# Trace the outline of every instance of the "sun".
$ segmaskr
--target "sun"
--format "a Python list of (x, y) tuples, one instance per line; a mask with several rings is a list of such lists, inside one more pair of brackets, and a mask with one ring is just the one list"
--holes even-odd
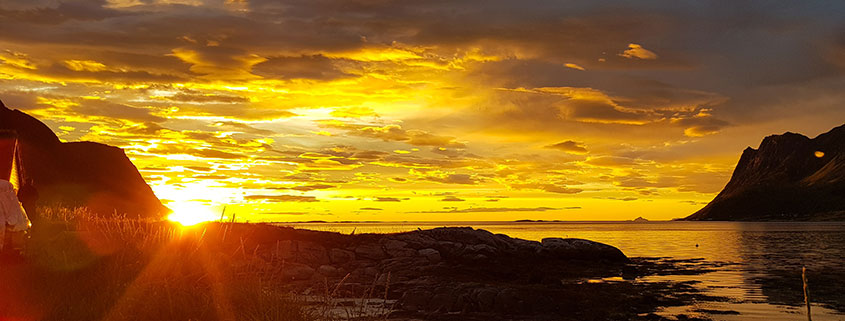
[(167, 205), (174, 211), (166, 218), (169, 220), (178, 223), (183, 226), (190, 226), (205, 222), (211, 221), (219, 219), (219, 215), (215, 214), (211, 208), (202, 204), (195, 202), (176, 202)]

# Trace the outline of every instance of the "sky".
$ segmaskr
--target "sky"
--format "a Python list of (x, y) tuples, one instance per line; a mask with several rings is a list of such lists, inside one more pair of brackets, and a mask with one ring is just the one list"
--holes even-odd
[(757, 147), (764, 136), (792, 131), (813, 137), (845, 122), (845, 3), (834, 1), (564, 1), (224, 0), (1, 0), (0, 5), (0, 101), (32, 115), (49, 125), (63, 141), (94, 141), (122, 147), (161, 200), (170, 208), (233, 214), (241, 221), (459, 221), (534, 219), (557, 220), (661, 220), (688, 216), (712, 199), (726, 183), (744, 147)]

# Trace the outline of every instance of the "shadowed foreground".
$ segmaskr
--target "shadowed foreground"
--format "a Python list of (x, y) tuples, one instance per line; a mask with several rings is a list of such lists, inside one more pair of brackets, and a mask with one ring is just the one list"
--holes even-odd
[(379, 319), (478, 320), (501, 319), (542, 320), (593, 320), (662, 319), (653, 313), (661, 306), (684, 305), (701, 296), (684, 283), (584, 282), (609, 277), (630, 277), (667, 269), (647, 260), (631, 261), (614, 247), (584, 240), (548, 238), (542, 242), (525, 241), (470, 228), (442, 228), (394, 234), (345, 235), (260, 224), (231, 224), (211, 223), (186, 229), (164, 222), (96, 218), (80, 210), (73, 211), (45, 209), (46, 221), (35, 226), (25, 258), (4, 257), (0, 270), (0, 319), (39, 320), (292, 320)]
[(4, 253), (0, 276), (0, 319), (33, 320), (314, 320), (290, 294), (271, 289), (272, 274), (258, 273), (248, 265), (232, 266), (230, 262), (243, 261), (242, 257), (212, 251), (204, 242), (201, 230), (181, 230), (166, 223), (146, 223), (134, 221), (96, 220), (73, 222), (47, 222), (35, 226), (26, 256), (19, 259)]

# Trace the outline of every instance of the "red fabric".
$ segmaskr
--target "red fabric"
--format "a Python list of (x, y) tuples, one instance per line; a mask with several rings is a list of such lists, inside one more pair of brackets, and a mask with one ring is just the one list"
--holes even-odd
[(15, 157), (16, 144), (17, 140), (14, 138), (7, 138), (3, 137), (5, 138), (0, 138), (0, 179), (10, 181), (10, 176), (12, 171), (13, 161)]

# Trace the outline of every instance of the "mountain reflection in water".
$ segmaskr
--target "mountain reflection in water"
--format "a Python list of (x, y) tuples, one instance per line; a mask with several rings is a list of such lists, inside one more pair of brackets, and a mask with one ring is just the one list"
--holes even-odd
[(294, 227), (348, 233), (389, 233), (448, 226), (469, 226), (528, 240), (540, 240), (546, 237), (565, 237), (589, 239), (619, 247), (628, 257), (668, 257), (674, 259), (686, 259), (701, 258), (703, 263), (721, 262), (728, 263), (712, 272), (699, 275), (666, 275), (645, 277), (631, 282), (682, 281), (698, 281), (697, 287), (715, 296), (729, 298), (720, 302), (700, 302), (693, 306), (669, 308), (660, 313), (666, 315), (698, 315), (718, 320), (804, 320), (801, 268), (807, 266), (813, 306), (813, 320), (841, 320), (845, 319), (845, 252), (845, 222), (655, 222), (641, 223), (619, 222), (356, 222), (352, 223), (283, 223)]

